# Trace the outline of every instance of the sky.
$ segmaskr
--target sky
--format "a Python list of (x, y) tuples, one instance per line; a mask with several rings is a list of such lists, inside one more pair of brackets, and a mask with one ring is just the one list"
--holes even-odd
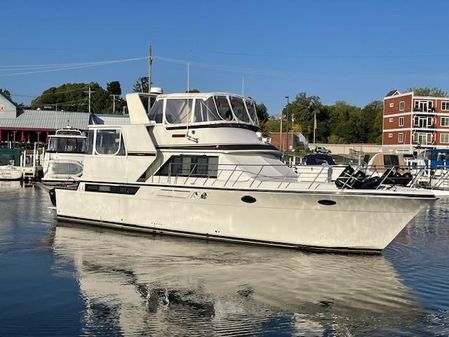
[(153, 85), (162, 87), (165, 93), (186, 91), (188, 86), (203, 91), (220, 91), (242, 93), (267, 106), (270, 114), (277, 116), (285, 104), (288, 96), (291, 102), (300, 91), (320, 97), (323, 103), (328, 104), (343, 101), (362, 107), (374, 100), (382, 100), (385, 94), (392, 89), (403, 91), (411, 87), (439, 87), (449, 92), (449, 1), (445, 0), (295, 0), (161, 1), (135, 1), (99, 0), (91, 1), (15, 0), (0, 2), (0, 87), (10, 90), (15, 101), (27, 103), (50, 87), (77, 82), (97, 82), (104, 87), (111, 81), (120, 80), (123, 93), (130, 92), (137, 79), (148, 74), (148, 53), (150, 44), (153, 50)]

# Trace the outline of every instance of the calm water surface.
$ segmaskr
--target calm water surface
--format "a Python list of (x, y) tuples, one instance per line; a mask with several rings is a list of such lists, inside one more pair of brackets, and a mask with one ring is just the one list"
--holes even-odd
[(38, 188), (22, 188), (18, 184), (0, 183), (0, 336), (252, 336), (449, 336), (449, 201), (440, 201), (420, 214), (380, 256), (352, 256), (304, 253), (298, 251), (155, 236), (146, 236), (57, 223), (46, 192)]

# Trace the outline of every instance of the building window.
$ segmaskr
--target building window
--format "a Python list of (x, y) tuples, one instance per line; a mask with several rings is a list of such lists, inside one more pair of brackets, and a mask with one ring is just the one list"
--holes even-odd
[(388, 138), (393, 138), (393, 133), (389, 133), (388, 136)]
[(394, 119), (391, 117), (389, 119), (390, 124), (392, 122), (393, 122)]
[(389, 105), (390, 108), (393, 108), (394, 106), (394, 102), (391, 102)]
[(449, 134), (447, 133), (441, 133), (440, 136), (440, 143), (448, 144), (449, 142)]
[(405, 109), (405, 101), (400, 101), (399, 106), (399, 111), (404, 111)]
[(441, 117), (441, 123), (440, 123), (442, 127), (448, 127), (449, 125), (449, 117)]
[(449, 111), (449, 101), (442, 101), (441, 104), (441, 110), (444, 111)]
[(399, 117), (399, 126), (404, 126), (404, 117)]
[(404, 134), (402, 133), (398, 133), (398, 143), (403, 143), (404, 141)]
[(168, 176), (200, 177), (217, 177), (218, 171), (218, 156), (208, 156), (180, 155), (176, 155), (171, 157), (161, 168), (155, 175)]

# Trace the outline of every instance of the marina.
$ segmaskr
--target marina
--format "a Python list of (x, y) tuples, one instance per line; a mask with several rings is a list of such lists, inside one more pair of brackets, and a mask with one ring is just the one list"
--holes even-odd
[(94, 335), (98, 336), (125, 335), (162, 335), (303, 336), (446, 336), (449, 332), (449, 258), (447, 252), (449, 241), (448, 200), (440, 200), (420, 212), (380, 256), (361, 256), (307, 253), (294, 250), (207, 241), (156, 235), (139, 234), (59, 222), (45, 190), (36, 187), (22, 188), (19, 182), (0, 182), (0, 264), (1, 272), (0, 304), (2, 336)]

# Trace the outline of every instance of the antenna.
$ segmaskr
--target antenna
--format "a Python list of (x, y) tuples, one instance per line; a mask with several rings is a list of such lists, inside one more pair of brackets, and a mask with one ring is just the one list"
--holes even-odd
[(149, 50), (149, 57), (148, 62), (149, 60), (148, 79), (148, 93), (151, 93), (152, 81), (152, 65), (153, 61), (152, 50), (152, 45), (150, 45)]
[(191, 91), (190, 90), (190, 62), (187, 62), (187, 92)]

